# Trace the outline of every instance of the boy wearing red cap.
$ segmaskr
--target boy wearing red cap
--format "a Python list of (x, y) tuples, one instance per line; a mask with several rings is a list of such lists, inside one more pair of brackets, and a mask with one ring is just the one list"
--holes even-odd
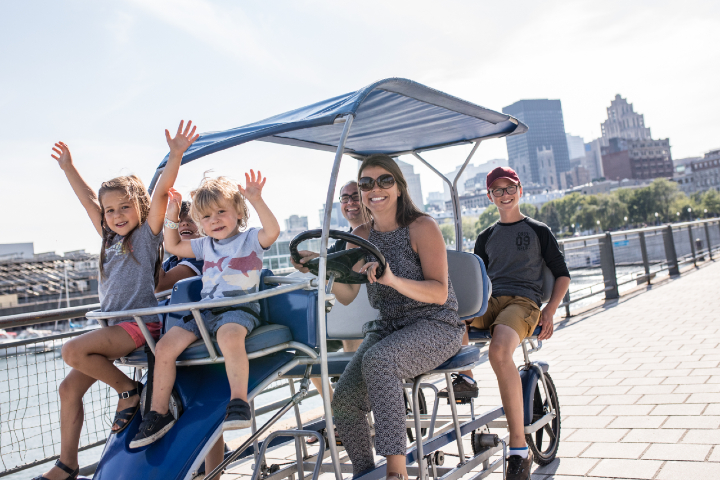
[[(497, 206), (500, 220), (479, 234), (474, 251), (484, 262), (492, 285), (492, 294), (485, 314), (470, 321), (470, 326), (491, 331), (492, 339), (489, 349), (489, 360), (498, 380), (501, 397), (507, 420), (510, 435), (507, 480), (529, 479), (532, 456), (525, 441), (522, 390), (520, 376), (513, 360), (513, 353), (523, 339), (531, 335), (538, 325), (542, 327), (538, 340), (549, 339), (553, 333), (553, 317), (569, 286), (570, 276), (562, 253), (549, 227), (522, 214), (519, 207), (522, 194), (522, 187), (517, 173), (512, 168), (498, 167), (487, 175), (488, 198)], [(541, 310), (543, 262), (549, 267), (556, 279), (550, 302)], [(477, 388), (469, 372), (461, 372), (454, 384), (454, 391), (470, 392)]]

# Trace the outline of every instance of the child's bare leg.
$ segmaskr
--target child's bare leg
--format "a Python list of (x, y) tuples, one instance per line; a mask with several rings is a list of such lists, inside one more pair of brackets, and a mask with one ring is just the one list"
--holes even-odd
[[(74, 369), (90, 378), (101, 381), (116, 390), (118, 394), (136, 388), (136, 383), (114, 365), (113, 360), (129, 354), (136, 348), (135, 343), (128, 333), (118, 325), (86, 333), (71, 340), (64, 345), (62, 349), (63, 360)], [(139, 403), (139, 395), (118, 400), (118, 411), (133, 407)], [(113, 430), (117, 430), (119, 426), (113, 425)]]
[(346, 352), (353, 352), (357, 351), (361, 344), (363, 340), (342, 340), (343, 347), (343, 351)]
[(176, 379), (176, 360), (181, 353), (198, 338), (191, 332), (178, 327), (173, 327), (164, 335), (156, 345), (154, 374), (153, 381), (153, 392), (151, 406), (151, 410), (163, 415), (168, 412), (170, 396)]
[[(317, 390), (320, 396), (322, 397), (322, 382), (320, 377), (313, 377), (312, 376), (311, 381)], [(333, 397), (333, 392), (332, 387), (329, 388), (330, 396), (330, 401), (332, 401)]]
[[(84, 415), (82, 397), (97, 380), (88, 376), (77, 370), (72, 369), (61, 383), (58, 391), (61, 403), (60, 418), (61, 448), (59, 460), (70, 468), (78, 468), (78, 448)], [(44, 474), (48, 480), (59, 480), (67, 478), (67, 473), (56, 467), (52, 467), (50, 471)]]
[(221, 326), (218, 330), (217, 339), (225, 360), (225, 364), (231, 391), (231, 399), (235, 399), (239, 398), (247, 402), (247, 394), (249, 371), (249, 364), (245, 348), (245, 341), (247, 334), (247, 328), (237, 324), (229, 323)]
[(223, 435), (222, 434), (205, 457), (205, 471), (206, 475), (210, 473), (215, 467), (221, 463), (224, 458), (224, 446), (225, 444)]
[(521, 379), (512, 357), (515, 350), (521, 341), (518, 335), (510, 326), (499, 324), (493, 329), (493, 336), (489, 349), (489, 359), (498, 381), (501, 398), (507, 421), (510, 435), (510, 448), (524, 448), (526, 445), (524, 431), (524, 418)]

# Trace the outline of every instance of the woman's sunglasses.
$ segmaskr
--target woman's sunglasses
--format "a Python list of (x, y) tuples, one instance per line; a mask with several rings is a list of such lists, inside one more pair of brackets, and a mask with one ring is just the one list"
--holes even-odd
[(384, 174), (375, 179), (368, 177), (363, 177), (358, 180), (358, 185), (359, 189), (366, 192), (371, 191), (374, 187), (376, 183), (382, 189), (388, 189), (395, 185), (395, 181), (394, 177), (390, 174)]

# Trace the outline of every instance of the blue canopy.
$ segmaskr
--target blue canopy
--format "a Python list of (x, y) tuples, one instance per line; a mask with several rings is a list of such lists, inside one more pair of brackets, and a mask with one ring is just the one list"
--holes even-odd
[[(359, 158), (375, 153), (383, 153), (394, 156), (494, 137), (502, 137), (526, 132), (528, 127), (511, 116), (490, 110), (406, 79), (391, 78), (378, 81), (357, 91), (326, 100), (251, 124), (224, 131), (204, 133), (185, 153), (182, 162), (184, 164), (213, 153), (254, 140), (264, 141), (335, 152), (343, 129), (344, 117), (351, 115), (355, 116), (345, 147), (345, 153)], [(158, 168), (165, 167), (167, 155)]]

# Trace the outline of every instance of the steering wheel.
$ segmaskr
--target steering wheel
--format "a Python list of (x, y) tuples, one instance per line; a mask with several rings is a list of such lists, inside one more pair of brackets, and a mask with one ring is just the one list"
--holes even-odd
[[(328, 279), (331, 273), (335, 273), (335, 282), (350, 284), (359, 284), (368, 283), (367, 276), (354, 271), (352, 267), (360, 260), (365, 258), (366, 254), (370, 254), (377, 258), (379, 264), (376, 273), (376, 278), (380, 277), (384, 271), (386, 262), (382, 253), (370, 242), (359, 236), (346, 232), (334, 230), (329, 230), (329, 238), (346, 241), (360, 247), (328, 254), (326, 271)], [(299, 234), (291, 241), (289, 246), (291, 257), (295, 263), (300, 263), (301, 257), (298, 251), (299, 244), (306, 240), (322, 237), (322, 229), (313, 229)], [(319, 272), (319, 257), (310, 260), (304, 264), (310, 272), (317, 276)]]

